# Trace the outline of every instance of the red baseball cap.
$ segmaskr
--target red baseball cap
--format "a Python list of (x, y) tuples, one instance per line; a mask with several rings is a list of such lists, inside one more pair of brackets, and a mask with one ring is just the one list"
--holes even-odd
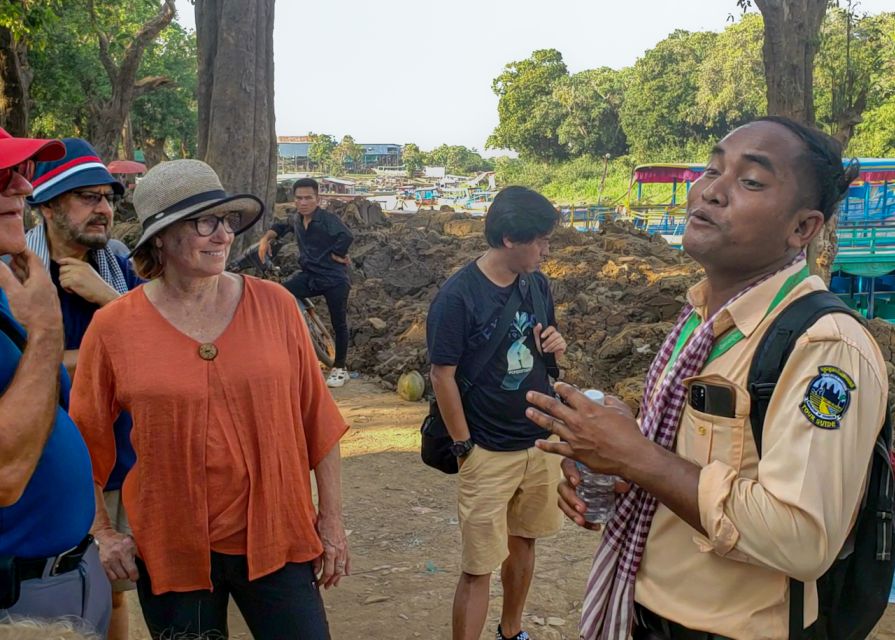
[(36, 161), (51, 161), (61, 159), (66, 153), (64, 144), (58, 140), (22, 138), (13, 137), (4, 129), (0, 127), (0, 170), (12, 167), (32, 158)]

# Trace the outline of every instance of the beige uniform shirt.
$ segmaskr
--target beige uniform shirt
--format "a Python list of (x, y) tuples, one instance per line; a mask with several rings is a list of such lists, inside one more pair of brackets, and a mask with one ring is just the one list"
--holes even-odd
[[(763, 454), (759, 462), (749, 420), (750, 398), (746, 385), (753, 354), (773, 318), (791, 301), (811, 291), (826, 288), (818, 277), (809, 277), (794, 288), (766, 318), (766, 310), (786, 279), (805, 265), (803, 261), (756, 287), (734, 303), (714, 323), (716, 337), (735, 326), (746, 336), (730, 350), (707, 365), (696, 379), (730, 387), (735, 393), (735, 418), (705, 415), (686, 404), (676, 440), (676, 453), (702, 467), (698, 490), (700, 518), (708, 537), (701, 535), (661, 504), (656, 512), (636, 582), (635, 600), (661, 616), (691, 628), (739, 639), (786, 640), (788, 633), (788, 575), (805, 582), (805, 625), (813, 623), (817, 616), (815, 580), (829, 568), (843, 546), (855, 518), (866, 480), (872, 449), (883, 419), (888, 386), (884, 360), (874, 340), (857, 320), (844, 314), (825, 315), (799, 339), (778, 382), (763, 428)], [(841, 393), (842, 383), (855, 385), (845, 394), (848, 400), (837, 428), (817, 427), (808, 416), (822, 425), (810, 407), (836, 413), (844, 405), (824, 406), (823, 392), (831, 377)], [(707, 289), (704, 281), (691, 289), (687, 297), (704, 320)]]

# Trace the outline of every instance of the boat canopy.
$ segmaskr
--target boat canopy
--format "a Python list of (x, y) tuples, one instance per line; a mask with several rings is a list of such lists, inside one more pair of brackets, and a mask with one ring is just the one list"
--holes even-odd
[(704, 164), (681, 163), (661, 163), (657, 164), (640, 165), (634, 168), (634, 182), (647, 183), (659, 183), (692, 182), (699, 178), (705, 168)]
[[(895, 181), (895, 159), (889, 158), (859, 158), (861, 171), (857, 181), (866, 182), (880, 182)], [(848, 164), (848, 159), (843, 163)]]
[[(700, 177), (705, 168), (704, 164), (686, 163), (656, 163), (637, 166), (634, 170), (634, 181), (644, 183), (659, 183), (692, 182)], [(861, 171), (857, 181), (862, 182), (878, 182), (895, 181), (895, 158), (859, 158)], [(851, 159), (844, 159), (843, 163), (846, 167)]]

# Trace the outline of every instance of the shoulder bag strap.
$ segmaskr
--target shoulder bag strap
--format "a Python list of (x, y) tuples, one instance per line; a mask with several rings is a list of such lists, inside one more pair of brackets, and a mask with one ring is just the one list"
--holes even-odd
[[(534, 277), (530, 276), (530, 287), (533, 308), (536, 317), (545, 330), (549, 321), (544, 298)], [(560, 371), (554, 353), (540, 353), (545, 362), (548, 376), (557, 381), (560, 376)]]

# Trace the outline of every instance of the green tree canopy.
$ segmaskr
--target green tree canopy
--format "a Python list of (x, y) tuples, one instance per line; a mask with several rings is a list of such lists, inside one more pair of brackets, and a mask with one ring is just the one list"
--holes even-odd
[(558, 141), (572, 157), (587, 155), (617, 155), (625, 153), (627, 145), (620, 121), (619, 112), (624, 96), (624, 79), (627, 74), (607, 67), (597, 68), (561, 78), (555, 84), (552, 97), (564, 109), (564, 117), (557, 130)]
[(528, 59), (509, 63), (504, 70), (492, 83), (492, 89), (499, 98), (498, 105), (499, 124), (489, 138), (487, 144), (488, 148), (505, 148), (517, 150), (523, 157), (541, 160), (562, 160), (569, 156), (566, 148), (559, 140), (558, 130), (562, 123), (564, 114), (562, 108), (553, 97), (554, 88), (561, 79), (568, 77), (568, 72), (560, 52), (554, 49), (534, 51)]
[(461, 145), (448, 145), (444, 144), (429, 152), (424, 154), (425, 164), (432, 166), (444, 166), (448, 173), (463, 175), (467, 175), (482, 171), (492, 170), (493, 166), (492, 162), (483, 158), (475, 149), (470, 149)]
[(422, 169), (425, 163), (423, 154), (417, 144), (413, 143), (408, 143), (403, 145), (401, 155), (402, 161), (410, 176)]
[(197, 79), (196, 36), (177, 24), (173, 24), (145, 54), (141, 67), (141, 73), (145, 76), (162, 76), (170, 79), (171, 83), (155, 91), (142, 95), (135, 100), (132, 110), (132, 125), (136, 147), (144, 149), (148, 159), (154, 154), (156, 161), (171, 158), (195, 157), (197, 150), (197, 105), (196, 101)]
[[(706, 125), (696, 100), (701, 65), (716, 44), (719, 34), (708, 32), (690, 32), (677, 30), (635, 62), (621, 111), (621, 122), (632, 152), (641, 157), (672, 156), (689, 141), (698, 144), (718, 135), (719, 131)], [(671, 160), (680, 158), (666, 157)]]
[(337, 146), (333, 150), (333, 159), (336, 166), (340, 169), (348, 166), (355, 167), (362, 163), (365, 153), (364, 147), (356, 143), (351, 135), (345, 135)]
[(697, 112), (707, 128), (723, 131), (763, 115), (767, 112), (767, 91), (762, 60), (763, 24), (761, 15), (757, 13), (744, 14), (740, 21), (728, 27), (718, 35), (713, 46), (709, 48), (698, 69), (696, 101)]
[(315, 134), (311, 132), (307, 135), (311, 140), (308, 153), (309, 160), (320, 170), (327, 172), (332, 172), (336, 164), (334, 157), (334, 153), (336, 146), (335, 140), (332, 135), (324, 134)]

